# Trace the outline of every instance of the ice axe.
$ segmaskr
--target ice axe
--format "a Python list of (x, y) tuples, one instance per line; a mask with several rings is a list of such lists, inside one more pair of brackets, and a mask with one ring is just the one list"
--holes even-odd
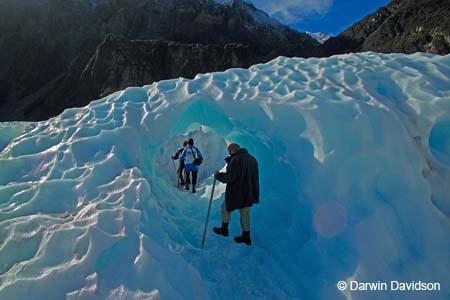
[(206, 219), (203, 236), (202, 241), (202, 250), (204, 247), (206, 234), (209, 218), (212, 202), (213, 197), (215, 188), (216, 180), (216, 178), (214, 177), (212, 189), (209, 203), (208, 210), (207, 214)]

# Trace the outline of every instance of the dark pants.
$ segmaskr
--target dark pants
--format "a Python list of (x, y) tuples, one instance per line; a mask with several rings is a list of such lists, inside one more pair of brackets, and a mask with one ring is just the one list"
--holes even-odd
[[(198, 171), (193, 171), (192, 174), (192, 184), (196, 186), (197, 180)], [(190, 180), (190, 173), (192, 172), (185, 172), (186, 174), (186, 184), (190, 184), (191, 183)]]
[(180, 160), (179, 165), (178, 174), (179, 178), (179, 182), (183, 184), (184, 182), (183, 175), (184, 165), (184, 161), (182, 160)]

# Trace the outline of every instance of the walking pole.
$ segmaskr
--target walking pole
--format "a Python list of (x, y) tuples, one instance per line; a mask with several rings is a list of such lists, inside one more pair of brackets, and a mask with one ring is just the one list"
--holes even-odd
[(177, 180), (177, 188), (179, 188), (179, 181), (180, 177), (179, 179), (179, 174), (176, 168), (175, 163), (173, 158), (171, 158), (175, 172), (176, 172)]
[(203, 236), (202, 241), (202, 250), (204, 247), (205, 239), (206, 235), (207, 227), (210, 213), (213, 196), (215, 188), (216, 180), (215, 176), (214, 178), (213, 185), (211, 193), (211, 195), (209, 203), (207, 215), (205, 224)]

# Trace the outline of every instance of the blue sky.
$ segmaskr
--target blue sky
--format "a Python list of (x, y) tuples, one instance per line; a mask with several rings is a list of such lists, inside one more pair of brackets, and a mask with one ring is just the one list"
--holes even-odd
[(283, 23), (288, 25), (300, 31), (322, 32), (326, 34), (336, 35), (367, 15), (388, 4), (391, 0), (251, 0), (255, 6), (265, 11)]

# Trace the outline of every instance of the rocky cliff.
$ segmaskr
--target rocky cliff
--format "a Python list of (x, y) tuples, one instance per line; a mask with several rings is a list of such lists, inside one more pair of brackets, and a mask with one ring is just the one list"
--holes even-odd
[(369, 15), (346, 30), (336, 37), (327, 40), (321, 50), (323, 56), (353, 52), (370, 51), (388, 53), (400, 52), (408, 54), (418, 52), (425, 52), (444, 55), (450, 53), (450, 1), (446, 0), (394, 0), (386, 6)]
[[(267, 61), (280, 55), (308, 57), (316, 53), (318, 43), (305, 33), (301, 33), (279, 23), (252, 5), (240, 0), (234, 0), (224, 4), (208, 0), (105, 0), (101, 1), (81, 0), (47, 0), (21, 1), (3, 0), (0, 4), (0, 64), (0, 121), (13, 120), (42, 120), (58, 114), (65, 108), (83, 105), (107, 93), (129, 85), (139, 85), (181, 76), (193, 77), (195, 72), (209, 72), (234, 67), (245, 67), (252, 63)], [(104, 42), (106, 37), (111, 35), (124, 38), (120, 40)], [(135, 41), (128, 45), (123, 41)], [(112, 76), (112, 71), (120, 73)]]
[[(176, 42), (170, 42), (158, 40), (130, 40), (122, 37), (108, 36), (97, 48), (93, 55), (85, 65), (83, 58), (75, 62), (67, 74), (52, 84), (51, 92), (45, 93), (27, 107), (25, 111), (25, 116), (32, 119), (39, 118), (44, 115), (54, 115), (65, 108), (73, 106), (73, 102), (65, 102), (74, 99), (78, 99), (76, 104), (79, 106), (88, 104), (92, 98), (105, 96), (113, 92), (131, 86), (142, 86), (159, 80), (179, 77), (194, 78), (197, 74), (224, 70), (235, 67), (247, 68), (256, 63), (258, 59), (254, 55), (254, 50), (241, 44), (208, 45), (200, 44), (191, 44)], [(15, 116), (21, 111), (14, 111)]]

